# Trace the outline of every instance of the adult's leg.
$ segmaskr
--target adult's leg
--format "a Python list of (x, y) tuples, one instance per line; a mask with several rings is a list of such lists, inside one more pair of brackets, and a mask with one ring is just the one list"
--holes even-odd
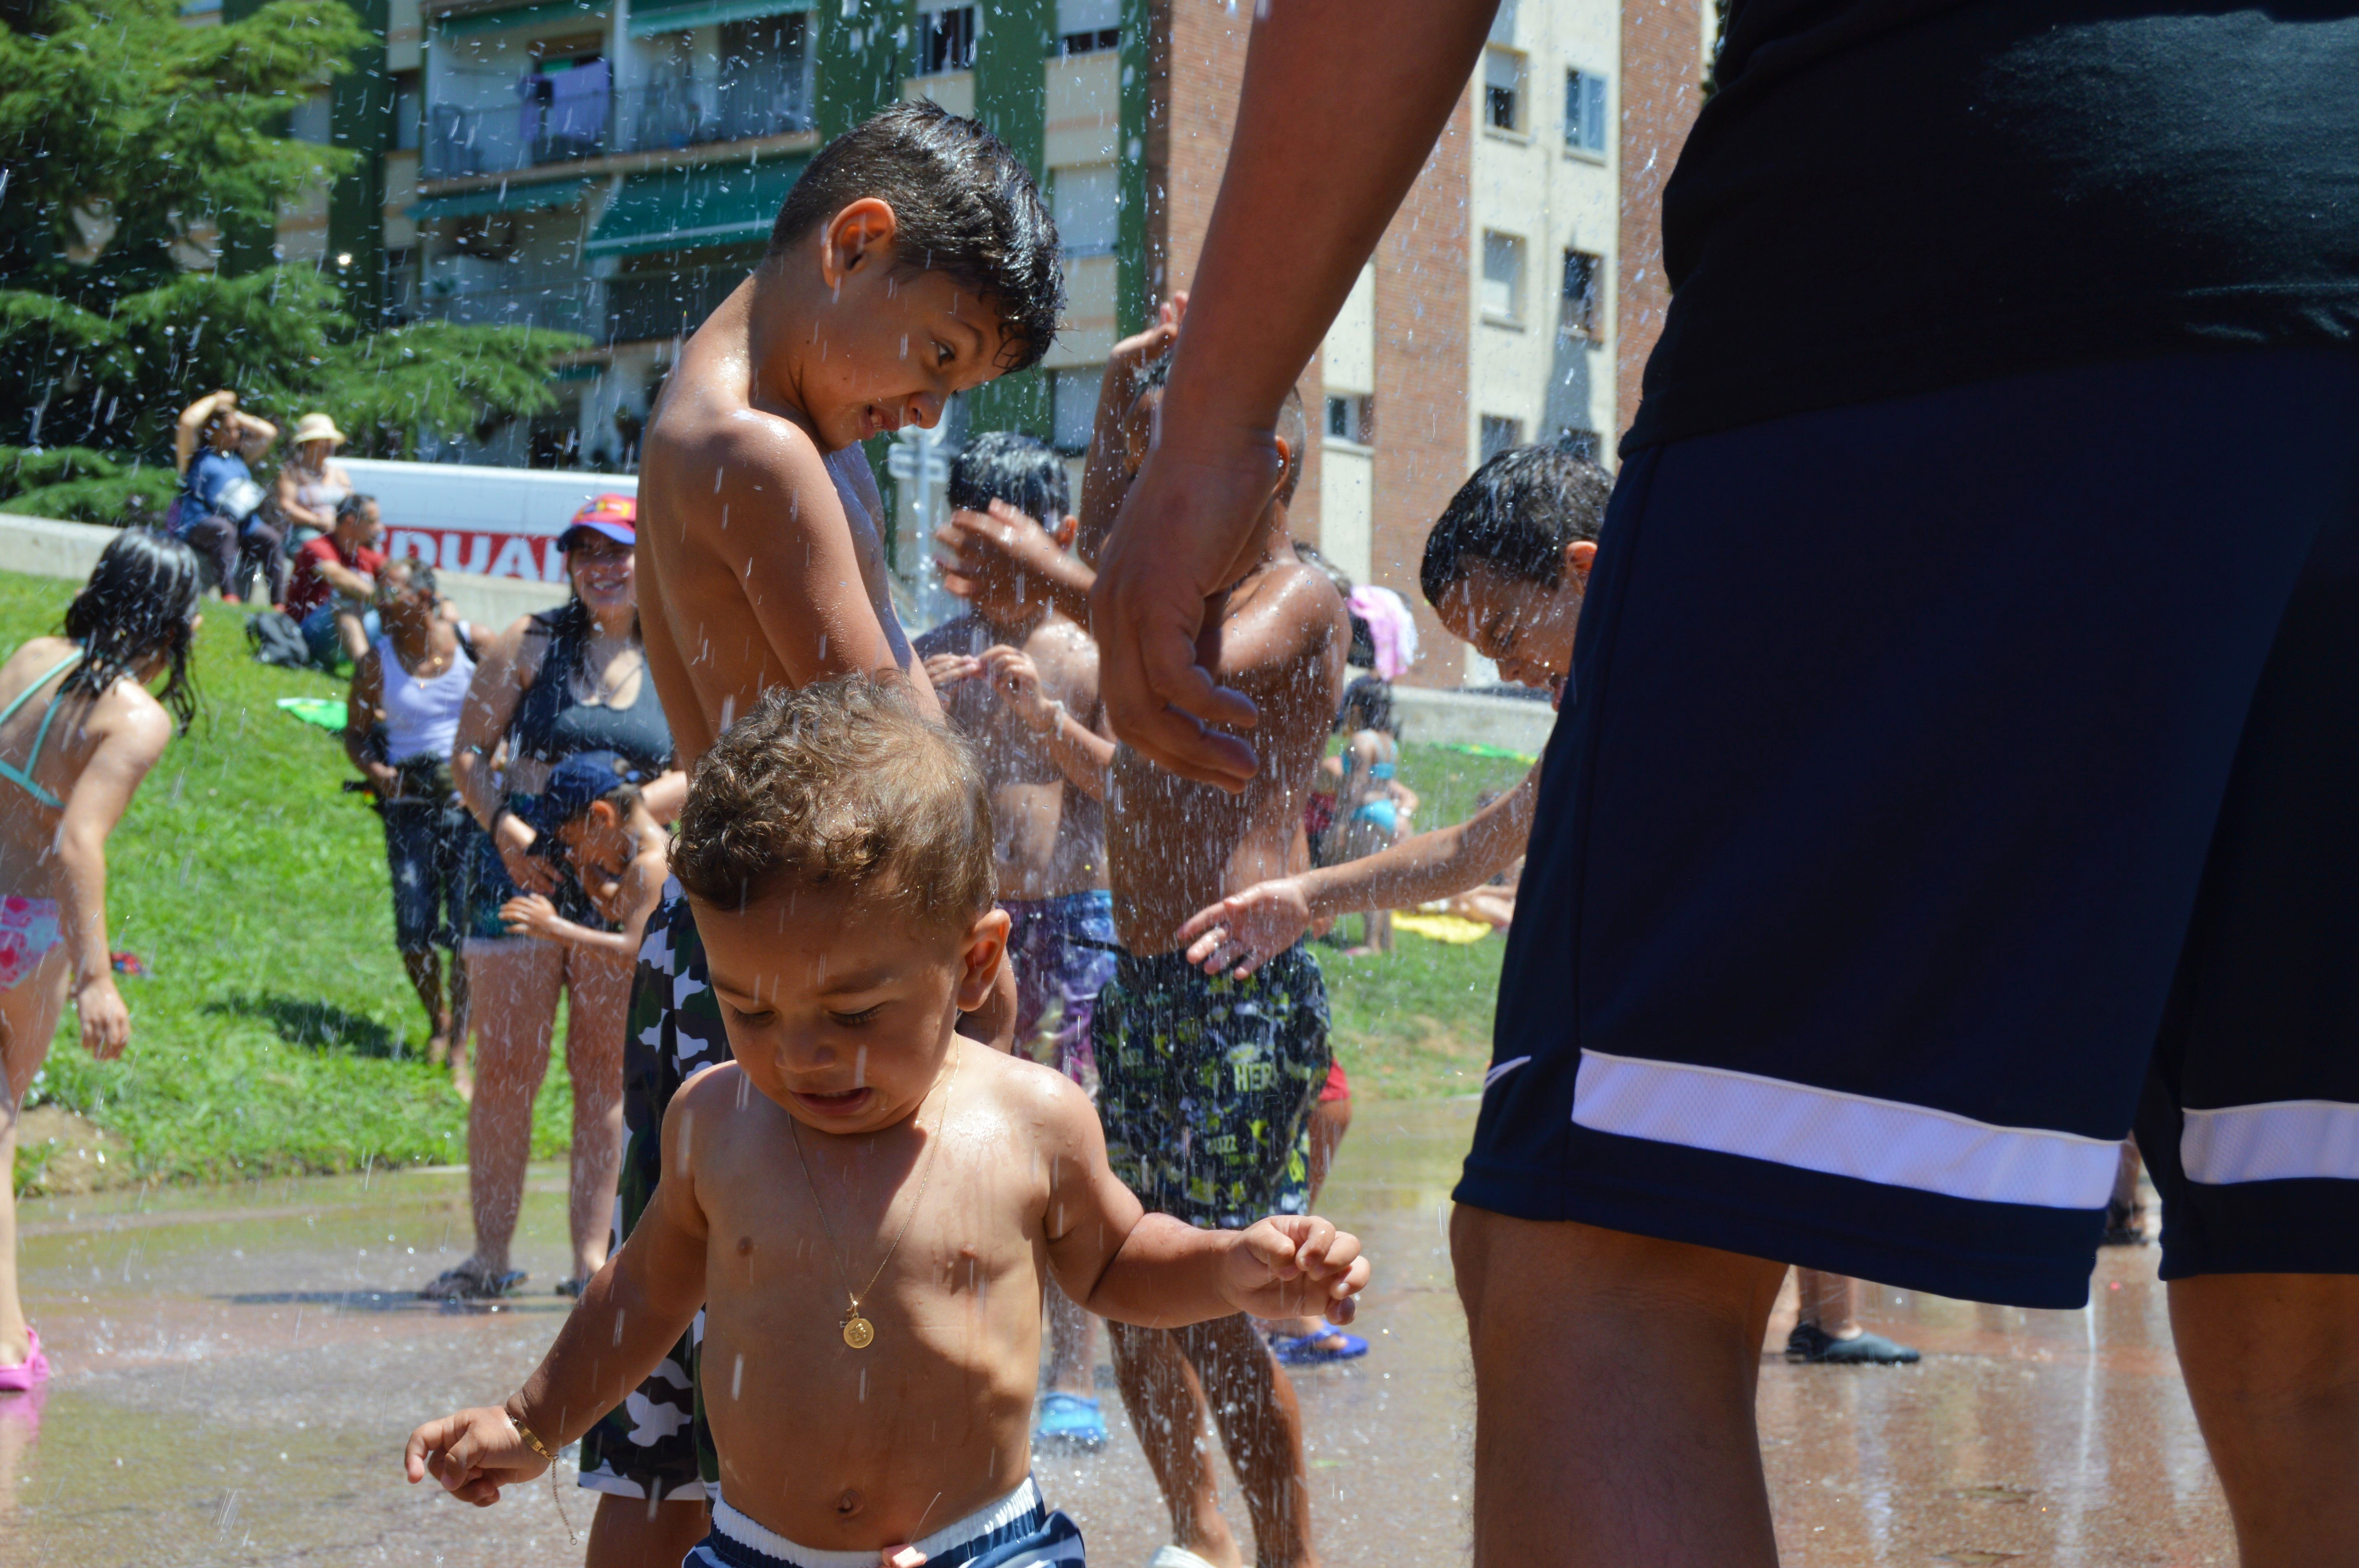
[(623, 1054), (634, 960), (574, 950), (568, 953), (567, 974), (570, 1000), (567, 1038), (568, 1068), (573, 1093), (569, 1218), (575, 1279), (586, 1282), (607, 1258), (623, 1140)]
[(1172, 1338), (1193, 1368), (1240, 1484), (1255, 1533), (1257, 1563), (1263, 1568), (1291, 1568), (1319, 1562), (1312, 1548), (1301, 1412), (1289, 1377), (1277, 1364), (1251, 1320), (1240, 1314), (1176, 1330)]
[(1126, 1410), (1170, 1513), (1174, 1542), (1219, 1568), (1240, 1568), (1242, 1559), (1237, 1541), (1217, 1508), (1217, 1486), (1212, 1470), (1205, 1397), (1195, 1369), (1169, 1331), (1111, 1323), (1109, 1328), (1116, 1381)]
[(553, 944), (523, 939), (470, 942), (466, 954), (477, 1009), (476, 1089), (470, 1108), (468, 1140), (471, 1198), (475, 1229), (474, 1269), (489, 1276), (506, 1272), (520, 1207), (531, 1136), (532, 1107), (549, 1062), (554, 1012), (564, 973), (564, 951)]
[(219, 515), (207, 515), (186, 525), (180, 536), (212, 570), (219, 591), (225, 602), (237, 603), (236, 574), (238, 556), (238, 531), (235, 524)]
[(2216, 1274), (2173, 1280), (2169, 1287), (2171, 1324), (2191, 1402), (2228, 1499), (2243, 1568), (2359, 1563), (2359, 1278), (2350, 1275)]
[(1475, 1374), (1475, 1568), (1531, 1564), (1723, 1568), (1768, 1568), (1777, 1557), (1754, 1420), (1760, 1340), (1785, 1271), (1777, 1263), (1576, 1224), (1527, 1222), (1461, 1203), (1452, 1217), (1451, 1242), (1459, 1290), (1467, 1313)]
[(678, 1568), (682, 1560), (710, 1531), (709, 1509), (702, 1498), (656, 1503), (607, 1492), (600, 1495), (592, 1518), (585, 1556), (585, 1568)]
[(16, 1269), (16, 1228), (13, 1176), (18, 1119), (24, 1096), (45, 1059), (64, 1004), (71, 967), (66, 948), (61, 944), (53, 948), (16, 986), (0, 994), (0, 1068), (5, 1068), (5, 1102), (0, 1104), (0, 1366), (20, 1366), (29, 1355), (28, 1330), (20, 1298)]
[(1788, 1338), (1786, 1354), (1789, 1360), (1843, 1365), (1891, 1365), (1914, 1363), (1921, 1357), (1919, 1350), (1866, 1331), (1857, 1319), (1858, 1280), (1845, 1275), (1799, 1268), (1796, 1269), (1799, 1300), (1798, 1321)]
[(369, 639), (361, 610), (340, 601), (335, 607), (334, 626), (342, 653), (348, 661), (357, 664), (368, 652)]
[(400, 954), (405, 973), (420, 1002), (429, 1027), (429, 1054), (438, 1063), (447, 1056), (449, 1018), (444, 1009), (443, 984), (440, 951), (430, 945), (419, 948), (404, 948)]
[(247, 522), (241, 536), (238, 565), (240, 588), (244, 588), (245, 573), (250, 568), (266, 595), (265, 602), (275, 606), (283, 603), (286, 570), (282, 531), (259, 519)]

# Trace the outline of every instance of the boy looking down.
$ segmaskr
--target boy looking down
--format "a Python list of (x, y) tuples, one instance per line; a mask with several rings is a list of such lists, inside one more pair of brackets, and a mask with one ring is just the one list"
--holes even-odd
[[(1103, 798), (1114, 745), (1097, 733), (1096, 655), (1085, 629), (1050, 608), (1041, 590), (1019, 577), (974, 584), (968, 613), (919, 637), (917, 647), (953, 728), (970, 739), (990, 790), (995, 830), (995, 858), (1017, 987), (1015, 1033), (1018, 1049), (1093, 1089), (1096, 1080), (1091, 1026), (1095, 999), (1113, 969), (1115, 937), (1106, 877)], [(1015, 432), (988, 432), (974, 439), (951, 465), (948, 496), (955, 515), (990, 514), (1069, 549), (1079, 523), (1068, 511), (1068, 480), (1062, 461), (1043, 441)], [(1049, 1300), (1052, 1359), (1040, 1413), (1042, 1437), (1087, 1448), (1103, 1445), (1108, 1432), (1094, 1392), (1090, 1319), (1059, 1293)]]
[(1008, 919), (995, 907), (990, 807), (984, 777), (960, 741), (923, 716), (901, 684), (851, 678), (770, 693), (700, 762), (680, 822), (674, 866), (703, 931), (734, 1059), (685, 1086), (669, 1111), (665, 1177), (635, 1233), (593, 1279), (539, 1367), (504, 1406), (470, 1409), (416, 1430), (405, 1468), (481, 1507), (539, 1474), (558, 1450), (632, 1390), (702, 1308), (720, 1483), (712, 1537), (688, 1559), (697, 1568), (763, 1568), (849, 1552), (894, 1567), (1079, 1563), (1080, 1534), (1029, 1480), (1028, 1430), (1046, 1279), (1101, 1314), (1165, 1324), (1316, 1308), (1347, 1319), (1369, 1273), (1355, 1239), (1310, 1216), (1266, 1217), (1242, 1230), (1206, 1230), (1147, 1212), (1113, 1172), (1088, 1099), (1062, 1074), (961, 1039), (957, 1014), (982, 1000), (1001, 961)]
[[(922, 712), (939, 711), (887, 598), (881, 501), (858, 441), (912, 424), (934, 426), (950, 397), (1037, 361), (1049, 345), (1063, 302), (1060, 246), (1051, 215), (1021, 160), (981, 125), (922, 101), (893, 106), (821, 148), (784, 201), (765, 259), (690, 339), (652, 414), (642, 466), (638, 593), (648, 665), (685, 768), (767, 691), (857, 672), (907, 680)], [(582, 1486), (603, 1493), (589, 1544), (592, 1568), (674, 1562), (705, 1533), (702, 1503), (714, 1460), (699, 1406), (694, 1347), (684, 1341), (632, 1400), (583, 1443)], [(727, 1053), (690, 908), (671, 889), (648, 923), (634, 983), (625, 1051), (625, 1151), (619, 1192), (623, 1235), (636, 1224), (661, 1173), (661, 1127), (671, 1095), (688, 1077)], [(1014, 1014), (1013, 988), (1004, 981), (971, 1029), (995, 1036)]]

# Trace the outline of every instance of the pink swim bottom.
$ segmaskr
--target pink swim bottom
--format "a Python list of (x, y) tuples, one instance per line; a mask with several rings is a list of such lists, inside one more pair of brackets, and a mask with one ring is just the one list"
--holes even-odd
[(45, 955), (62, 940), (58, 902), (54, 899), (25, 898), (10, 895), (0, 898), (0, 992), (16, 988), (39, 964)]

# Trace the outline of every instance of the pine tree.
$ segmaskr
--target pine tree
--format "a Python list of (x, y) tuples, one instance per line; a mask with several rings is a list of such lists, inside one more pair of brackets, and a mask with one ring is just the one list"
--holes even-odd
[(173, 0), (0, 0), (0, 510), (125, 523), (158, 514), (175, 489), (170, 441), (179, 409), (218, 387), (237, 389), (241, 405), (285, 426), (309, 408), (326, 408), (353, 439), (352, 454), (406, 455), (422, 434), (456, 432), (556, 406), (548, 380), (552, 356), (583, 343), (569, 333), (430, 322), (372, 332), (347, 311), (340, 285), (310, 266), (271, 265), (239, 273), (237, 235), (268, 233), (280, 204), (353, 170), (353, 154), (281, 135), (288, 112), (348, 64), (367, 36), (342, 0), (273, 0), (242, 21), (201, 29), (183, 26)]

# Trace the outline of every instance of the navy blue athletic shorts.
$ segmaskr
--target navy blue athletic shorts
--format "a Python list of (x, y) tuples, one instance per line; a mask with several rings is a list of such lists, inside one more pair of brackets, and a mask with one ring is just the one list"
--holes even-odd
[(1484, 1109), (1457, 1198), (1513, 1217), (1578, 1221), (1985, 1301), (2065, 1308), (2082, 1303), (2121, 1139), (2133, 1127), (2165, 1201), (2163, 1274), (2359, 1271), (2359, 354), (2259, 350), (2078, 368), (1776, 420), (1639, 452), (1624, 467), (1606, 518), (1510, 939)]

